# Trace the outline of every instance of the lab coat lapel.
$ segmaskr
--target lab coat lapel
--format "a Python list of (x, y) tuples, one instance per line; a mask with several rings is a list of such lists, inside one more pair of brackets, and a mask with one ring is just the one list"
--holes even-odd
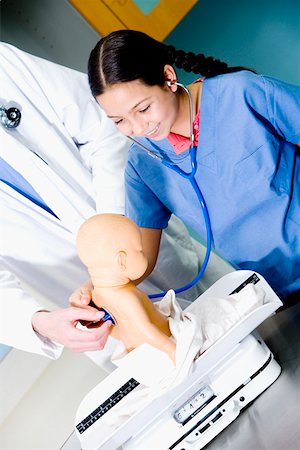
[(11, 136), (5, 132), (1, 134), (1, 145), (0, 154), (9, 164), (22, 174), (25, 178), (39, 194), (50, 208), (70, 231), (76, 233), (78, 228), (85, 219), (96, 213), (94, 208), (89, 205), (82, 196), (78, 195), (75, 190), (53, 171), (46, 163)]

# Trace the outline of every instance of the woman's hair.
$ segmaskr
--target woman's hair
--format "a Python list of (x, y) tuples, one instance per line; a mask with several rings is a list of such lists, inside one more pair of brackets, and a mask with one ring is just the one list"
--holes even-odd
[(146, 84), (151, 86), (158, 85), (163, 86), (165, 82), (164, 73), (164, 66), (168, 64), (184, 70), (207, 77), (211, 77), (222, 74), (243, 70), (243, 67), (230, 67), (225, 63), (210, 56), (207, 57), (202, 54), (195, 54), (191, 52), (186, 52), (182, 50), (177, 50), (173, 47), (160, 42), (152, 38), (143, 32), (131, 30), (119, 30), (112, 33), (100, 40), (92, 51), (89, 58), (88, 65), (88, 77), (91, 90), (94, 97), (102, 94), (107, 86), (123, 82), (127, 82), (139, 79)]

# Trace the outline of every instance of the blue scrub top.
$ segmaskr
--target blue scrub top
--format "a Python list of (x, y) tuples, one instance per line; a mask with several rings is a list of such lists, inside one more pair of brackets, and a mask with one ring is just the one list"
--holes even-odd
[[(215, 249), (221, 256), (240, 268), (255, 270), (263, 275), (279, 296), (283, 297), (300, 288), (300, 151), (294, 145), (300, 141), (300, 88), (268, 77), (258, 76), (247, 70), (206, 79), (203, 83), (200, 111), (200, 129), (197, 156), (198, 169), (195, 177), (205, 199), (209, 210)], [(126, 184), (126, 212), (139, 226), (149, 228), (165, 228), (172, 212), (204, 238), (206, 234), (203, 216), (195, 193), (189, 181), (146, 154), (147, 153), (135, 144), (130, 149), (125, 178)], [(154, 142), (170, 153), (174, 152), (167, 139)], [(179, 166), (190, 172), (190, 164), (188, 158)], [(149, 139), (143, 138), (142, 142), (151, 149), (152, 145)]]

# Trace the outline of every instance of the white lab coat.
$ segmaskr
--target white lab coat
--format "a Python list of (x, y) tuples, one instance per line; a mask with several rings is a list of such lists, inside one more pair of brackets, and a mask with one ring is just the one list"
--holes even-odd
[[(75, 71), (27, 54), (7, 44), (0, 43), (1, 62), (0, 69), (0, 101), (5, 107), (16, 106), (21, 110), (22, 118), (18, 128), (7, 130), (0, 126), (0, 156), (27, 179), (59, 219), (45, 211), (4, 183), (0, 181), (0, 208), (1, 212), (0, 231), (1, 268), (0, 289), (0, 342), (25, 350), (57, 358), (61, 351), (61, 346), (40, 337), (32, 330), (31, 319), (33, 313), (45, 308), (47, 299), (60, 307), (67, 307), (69, 294), (88, 278), (88, 274), (76, 255), (75, 242), (76, 231), (82, 222), (97, 212), (124, 212), (123, 174), (128, 145), (124, 137), (118, 134), (113, 123), (105, 116), (90, 94), (86, 76)], [(199, 267), (199, 257), (187, 233), (179, 222), (174, 221), (163, 237), (158, 264), (145, 290), (171, 288), (187, 282), (196, 274)], [(196, 287), (187, 294), (194, 300), (200, 292)], [(208, 284), (215, 280), (215, 275)]]

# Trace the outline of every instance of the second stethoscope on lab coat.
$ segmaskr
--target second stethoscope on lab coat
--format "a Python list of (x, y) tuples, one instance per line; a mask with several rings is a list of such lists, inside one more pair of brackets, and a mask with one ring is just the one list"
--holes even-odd
[[(206, 230), (206, 252), (204, 260), (200, 270), (196, 277), (189, 283), (177, 289), (174, 289), (175, 295), (189, 289), (197, 283), (205, 272), (210, 256), (212, 245), (212, 232), (210, 219), (207, 206), (201, 191), (196, 181), (195, 176), (197, 169), (196, 153), (197, 149), (194, 142), (195, 141), (193, 127), (192, 99), (191, 94), (187, 87), (180, 83), (176, 82), (167, 81), (167, 85), (170, 86), (175, 84), (184, 90), (188, 96), (189, 101), (190, 121), (190, 143), (189, 150), (191, 169), (188, 173), (174, 163), (166, 159), (161, 156), (159, 147), (151, 140), (151, 145), (158, 150), (158, 154), (155, 153), (148, 148), (142, 143), (135, 139), (130, 137), (130, 140), (146, 151), (149, 155), (158, 160), (167, 167), (177, 173), (184, 178), (186, 178), (191, 184), (196, 194), (203, 214)], [(162, 297), (167, 294), (165, 292), (154, 294), (150, 294), (149, 297), (153, 299)]]
[(0, 105), (0, 122), (3, 127), (7, 129), (17, 128), (21, 120), (21, 113), (19, 109), (15, 107), (11, 107), (7, 109), (3, 106), (5, 105)]

